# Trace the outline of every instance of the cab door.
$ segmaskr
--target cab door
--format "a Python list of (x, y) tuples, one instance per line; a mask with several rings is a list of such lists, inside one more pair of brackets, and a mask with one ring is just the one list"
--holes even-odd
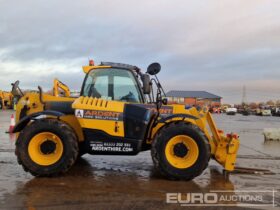
[(130, 105), (143, 103), (142, 95), (135, 77), (130, 70), (109, 68), (107, 69), (95, 69), (88, 73), (83, 86), (81, 97), (75, 100), (73, 107), (75, 110), (75, 114), (82, 128), (87, 146), (87, 148), (92, 148), (88, 153), (99, 154), (118, 154), (123, 153), (132, 155), (136, 154), (140, 151), (143, 138), (137, 138), (142, 135), (137, 133), (136, 138), (128, 131), (132, 131), (135, 126), (140, 126), (137, 122), (133, 124), (135, 117), (134, 119), (128, 118), (134, 113), (130, 113), (129, 116), (125, 116), (125, 111), (133, 111)]
[(132, 71), (124, 69), (109, 68), (95, 69), (89, 72), (85, 80), (80, 98), (73, 104), (73, 108), (76, 109), (76, 114), (83, 128), (101, 130), (111, 136), (125, 137), (124, 119), (123, 118), (125, 104), (130, 103), (136, 104), (143, 103), (143, 98), (141, 94), (140, 88)]

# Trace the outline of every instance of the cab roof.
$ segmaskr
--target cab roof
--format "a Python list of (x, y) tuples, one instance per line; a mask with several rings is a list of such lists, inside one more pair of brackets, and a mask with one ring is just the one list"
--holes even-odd
[(91, 70), (93, 69), (108, 68), (112, 68), (125, 69), (130, 70), (138, 72), (136, 73), (140, 72), (140, 68), (139, 68), (136, 66), (131, 65), (127, 64), (120, 63), (108, 62), (101, 62), (100, 65), (94, 66), (83, 66), (83, 70), (86, 74), (87, 73)]

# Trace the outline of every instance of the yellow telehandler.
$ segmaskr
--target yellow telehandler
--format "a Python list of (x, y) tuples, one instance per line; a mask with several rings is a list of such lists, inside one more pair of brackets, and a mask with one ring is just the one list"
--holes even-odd
[(38, 93), (31, 93), (21, 94), (18, 81), (14, 83), (12, 93), (21, 97), (16, 112), (16, 125), (13, 132), (17, 133), (16, 148), (15, 152), (19, 162), (25, 170), (36, 176), (52, 176), (64, 173), (74, 164), (78, 157), (86, 153), (94, 155), (135, 155), (142, 151), (151, 150), (151, 155), (156, 169), (169, 179), (180, 180), (190, 180), (201, 174), (207, 166), (211, 157), (223, 166), (225, 170), (230, 171), (234, 170), (239, 143), (238, 135), (232, 133), (226, 135), (220, 130), (216, 126), (211, 115), (205, 107), (198, 111), (195, 107), (188, 109), (183, 105), (167, 105), (164, 91), (157, 76), (161, 68), (159, 63), (152, 63), (144, 74), (137, 66), (108, 62), (104, 62), (96, 66), (92, 65), (84, 66), (83, 69), (86, 75), (78, 98), (64, 97), (43, 93), (41, 86)]

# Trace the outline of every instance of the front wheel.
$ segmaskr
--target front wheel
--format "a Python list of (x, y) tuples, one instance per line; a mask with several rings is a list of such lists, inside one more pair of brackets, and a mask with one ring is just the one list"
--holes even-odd
[(19, 164), (23, 166), (24, 170), (30, 173), (35, 176), (53, 176), (62, 173), (66, 172), (75, 162), (77, 158), (79, 150), (77, 138), (72, 128), (63, 122), (53, 119), (42, 119), (35, 121), (22, 130), (16, 142), (16, 148), (15, 153), (18, 159)]
[(211, 152), (209, 143), (206, 137), (202, 131), (196, 126), (192, 124), (187, 124), (184, 122), (174, 122), (167, 125), (160, 130), (156, 136), (152, 144), (152, 148), (151, 152), (153, 161), (156, 168), (161, 174), (170, 179), (177, 180), (190, 180), (201, 174), (207, 166), (209, 161)]

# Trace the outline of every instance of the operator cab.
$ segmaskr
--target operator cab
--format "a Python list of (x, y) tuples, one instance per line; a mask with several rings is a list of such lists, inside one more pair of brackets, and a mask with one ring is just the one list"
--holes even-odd
[[(90, 60), (89, 66), (84, 66), (83, 68), (86, 75), (82, 88), (81, 92), (81, 96), (88, 97), (99, 98), (107, 100), (127, 102), (130, 103), (138, 103), (142, 104), (144, 103), (163, 104), (167, 104), (161, 97), (161, 93), (165, 94), (163, 89), (156, 75), (159, 73), (161, 68), (159, 63), (152, 63), (147, 69), (147, 73), (142, 73), (138, 67), (126, 64), (117, 63), (109, 62), (101, 62), (101, 64), (95, 67), (93, 60)], [(157, 91), (154, 95), (153, 87), (153, 83), (157, 86)], [(150, 76), (154, 76), (154, 78), (150, 79)], [(160, 108), (161, 105), (156, 107)]]
[(133, 72), (129, 70), (111, 67), (112, 68), (106, 68), (94, 69), (89, 72), (86, 77), (84, 83), (82, 91), (82, 96), (86, 96), (90, 97), (101, 98), (107, 100), (121, 101), (128, 102), (139, 103), (143, 103), (143, 96), (141, 90)]
[(121, 101), (125, 102), (138, 103), (145, 103), (146, 99), (145, 94), (150, 94), (150, 79), (148, 74), (142, 74), (139, 68), (131, 65), (118, 63), (108, 62), (103, 62), (98, 66), (94, 66), (93, 62), (90, 62), (90, 65), (85, 67), (86, 69), (85, 73), (87, 73), (82, 87), (81, 96), (90, 97), (100, 98), (108, 100)]

